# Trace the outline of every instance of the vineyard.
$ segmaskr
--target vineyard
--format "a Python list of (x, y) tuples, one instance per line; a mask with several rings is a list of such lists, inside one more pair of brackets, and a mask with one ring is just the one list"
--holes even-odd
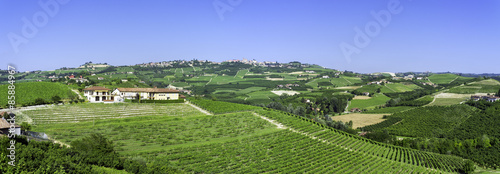
[(200, 99), (198, 100), (190, 100), (192, 103), (199, 107), (209, 111), (213, 113), (214, 114), (220, 114), (233, 112), (242, 111), (249, 111), (261, 109), (261, 107), (247, 105), (241, 104), (231, 103), (219, 101), (215, 101), (209, 100)]
[[(16, 95), (15, 93), (16, 100), (16, 104), (19, 106), (32, 105), (38, 97), (46, 101), (52, 101), (52, 96), (58, 96), (63, 99), (71, 98), (76, 96), (76, 94), (70, 90), (67, 86), (59, 83), (43, 82), (27, 82), (23, 83), (16, 83), (15, 87)], [(7, 85), (0, 85), (0, 94), (7, 94), (8, 90)], [(7, 97), (2, 97), (0, 100), (0, 107), (5, 107), (7, 104)]]
[(369, 110), (362, 113), (365, 113), (373, 114), (382, 113), (395, 113), (405, 111), (413, 108), (415, 107), (403, 106), (400, 106), (396, 107), (387, 107), (379, 109), (373, 110)]
[(74, 140), (90, 135), (92, 133), (98, 133), (104, 135), (114, 142), (118, 151), (123, 154), (132, 155), (139, 152), (176, 147), (218, 141), (224, 141), (231, 140), (235, 138), (256, 135), (276, 131), (275, 126), (266, 121), (247, 112), (243, 113), (236, 113), (224, 115), (208, 116), (201, 115), (201, 116), (176, 117), (167, 115), (161, 116), (148, 116), (110, 119), (76, 123), (52, 124), (34, 127), (36, 131), (44, 132), (53, 138), (63, 142), (69, 144)]
[(196, 115), (203, 115), (202, 113), (185, 104), (178, 104), (174, 103), (170, 104), (144, 104), (122, 103), (110, 104), (80, 103), (82, 104), (77, 104), (57, 106), (50, 106), (34, 110), (20, 111), (16, 111), (17, 121), (21, 122), (25, 121), (34, 124), (40, 125), (44, 124), (65, 123), (73, 123), (89, 121), (134, 117), (143, 116), (173, 116), (180, 117)]
[(394, 114), (388, 117), (388, 119), (383, 122), (365, 127), (362, 129), (368, 131), (381, 130), (383, 129), (388, 130), (390, 134), (413, 137), (441, 137), (447, 134), (456, 127), (457, 127), (470, 117), (476, 110), (475, 108), (464, 105), (455, 105), (451, 106), (432, 106), (414, 109), (404, 112)]
[[(334, 173), (433, 173), (456, 172), (462, 169), (465, 162), (463, 158), (420, 151), (381, 143), (353, 135), (324, 126), (309, 119), (280, 111), (251, 106), (206, 100), (195, 100), (196, 104), (214, 113), (234, 112), (217, 115), (204, 115), (188, 105), (184, 104), (123, 104), (103, 105), (78, 104), (27, 111), (22, 113), (35, 121), (34, 131), (45, 132), (52, 138), (68, 143), (92, 133), (100, 133), (114, 142), (118, 151), (126, 157), (143, 158), (149, 161), (162, 160), (168, 161), (170, 166), (188, 173)], [(82, 112), (97, 117), (107, 117), (107, 119), (78, 119), (85, 115), (77, 115)], [(72, 121), (76, 117), (56, 115), (64, 110), (69, 114), (75, 114), (78, 122)], [(48, 121), (42, 116), (54, 113), (54, 120)]]

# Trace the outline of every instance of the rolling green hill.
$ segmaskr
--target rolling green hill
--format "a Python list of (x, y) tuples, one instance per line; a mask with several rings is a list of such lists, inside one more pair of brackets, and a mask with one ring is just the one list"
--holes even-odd
[(448, 92), (452, 93), (465, 94), (485, 93), (497, 93), (500, 88), (500, 84), (497, 80), (491, 79), (486, 79), (488, 80), (484, 80), (476, 82), (469, 83), (465, 85), (453, 87)]
[(432, 83), (439, 84), (448, 84), (456, 80), (463, 80), (474, 79), (469, 77), (464, 77), (454, 74), (434, 74), (428, 77), (428, 78)]
[[(395, 173), (399, 172), (410, 173), (432, 173), (455, 172), (461, 169), (465, 161), (461, 158), (419, 151), (385, 144), (366, 139), (323, 126), (308, 119), (279, 111), (258, 109), (254, 111), (244, 111), (249, 106), (219, 102), (206, 102), (200, 105), (214, 113), (233, 112), (219, 115), (204, 115), (185, 104), (96, 104), (77, 104), (69, 106), (61, 106), (25, 112), (23, 114), (33, 120), (35, 131), (45, 132), (51, 137), (67, 143), (91, 133), (99, 133), (105, 135), (116, 144), (119, 153), (127, 157), (142, 158), (149, 162), (161, 159), (169, 162), (169, 166), (188, 173), (301, 173), (305, 172), (316, 173)], [(67, 116), (59, 116), (52, 118), (57, 122), (46, 122), (46, 114), (58, 113), (64, 110)], [(81, 119), (85, 113), (99, 119)], [(103, 112), (107, 110), (121, 112)], [(133, 115), (144, 112), (142, 115)], [(220, 111), (221, 107), (227, 109)]]
[[(15, 83), (15, 94), (16, 102), (17, 106), (30, 105), (35, 102), (36, 99), (39, 98), (43, 99), (43, 100), (52, 102), (52, 96), (58, 96), (64, 99), (72, 98), (76, 98), (76, 93), (72, 92), (70, 88), (66, 85), (58, 83), (44, 82), (25, 82), (23, 83)], [(0, 85), (0, 93), (3, 95), (8, 93), (8, 85)], [(0, 107), (5, 107), (7, 104), (7, 97), (2, 97), (0, 100)]]

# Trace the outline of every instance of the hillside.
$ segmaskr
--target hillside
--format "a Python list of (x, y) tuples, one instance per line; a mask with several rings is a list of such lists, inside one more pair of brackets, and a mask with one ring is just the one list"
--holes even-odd
[[(23, 83), (15, 83), (15, 92), (16, 101), (17, 105), (21, 106), (26, 105), (33, 105), (38, 98), (42, 99), (46, 102), (53, 102), (51, 97), (58, 96), (62, 99), (71, 99), (77, 98), (77, 94), (72, 91), (68, 86), (59, 83), (41, 82), (27, 82)], [(8, 85), (0, 85), (0, 93), (4, 94), (8, 94)], [(0, 107), (5, 107), (7, 104), (7, 98), (3, 96), (0, 100)]]
[[(249, 106), (227, 103), (231, 110), (219, 111), (220, 103), (192, 101), (214, 113), (234, 112), (215, 115), (201, 115), (196, 109), (184, 104), (125, 104), (111, 105), (77, 104), (69, 106), (59, 106), (31, 111), (24, 111), (23, 114), (28, 115), (34, 124), (34, 130), (46, 132), (50, 137), (68, 143), (94, 132), (101, 133), (115, 142), (119, 153), (127, 157), (149, 161), (168, 160), (169, 166), (188, 173), (219, 173), (223, 172), (238, 173), (293, 173), (297, 172), (330, 173), (388, 172), (393, 173), (402, 172), (407, 173), (416, 172), (420, 173), (453, 172), (461, 169), (465, 161), (461, 158), (430, 153), (379, 143), (319, 125), (307, 119), (279, 111), (258, 109), (254, 111), (243, 111)], [(57, 113), (64, 110), (68, 116), (61, 115), (54, 118), (52, 122), (47, 122), (44, 114)], [(93, 116), (77, 120), (69, 115), (77, 115), (83, 112)], [(132, 114), (151, 110), (154, 112), (138, 115)], [(114, 113), (102, 112), (105, 110), (119, 110)], [(151, 107), (142, 111), (137, 109)]]

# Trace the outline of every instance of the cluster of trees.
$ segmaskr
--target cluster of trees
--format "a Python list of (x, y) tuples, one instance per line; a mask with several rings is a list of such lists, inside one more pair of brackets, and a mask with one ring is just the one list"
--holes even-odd
[(345, 123), (341, 121), (334, 121), (331, 117), (331, 116), (327, 114), (322, 117), (317, 117), (313, 118), (313, 121), (317, 122), (326, 126), (352, 134), (356, 135), (357, 133), (357, 131), (353, 129), (352, 130), (353, 123), (352, 121), (346, 122)]
[(265, 106), (265, 107), (269, 108), (283, 111), (297, 115), (302, 116), (306, 116), (306, 109), (302, 106), (293, 107), (293, 104), (289, 103), (288, 106), (284, 106), (282, 103), (278, 102), (272, 102)]
[(415, 100), (417, 99), (424, 96), (429, 95), (437, 91), (435, 90), (437, 89), (417, 89), (413, 91), (402, 92), (394, 93), (386, 93), (385, 95), (391, 98), (386, 104), (387, 107), (402, 106), (420, 106), (424, 105), (428, 103), (427, 101), (419, 101)]
[(11, 139), (4, 137), (0, 138), (0, 155), (3, 156), (0, 160), (0, 173), (92, 173), (97, 173), (95, 167), (105, 167), (117, 170), (125, 170), (132, 173), (178, 173), (177, 170), (170, 166), (169, 161), (155, 161), (148, 163), (130, 158), (125, 158), (121, 156), (115, 151), (113, 143), (103, 136), (99, 134), (93, 134), (89, 136), (71, 143), (71, 147), (65, 147), (46, 141), (42, 142), (34, 141), (28, 141), (25, 137), (20, 136), (15, 139), (15, 167), (8, 163), (12, 160), (6, 156), (12, 152), (8, 149), (11, 145), (10, 143)]

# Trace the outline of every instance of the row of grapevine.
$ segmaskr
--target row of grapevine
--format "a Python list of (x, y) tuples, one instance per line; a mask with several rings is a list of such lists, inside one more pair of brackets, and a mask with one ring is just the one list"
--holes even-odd
[[(350, 134), (320, 125), (314, 126), (315, 122), (311, 120), (284, 112), (276, 111), (256, 111), (260, 114), (277, 121), (289, 127), (314, 136), (332, 145), (346, 149), (352, 150), (386, 159), (411, 165), (422, 166), (428, 168), (432, 168), (449, 172), (455, 172), (461, 169), (465, 161), (461, 158), (454, 156), (437, 154), (433, 153), (420, 151), (412, 149), (391, 145), (381, 143)], [(306, 129), (301, 127), (308, 125), (311, 127), (318, 127), (316, 128), (312, 128)], [(300, 119), (291, 119), (294, 117), (299, 118)]]
[(191, 103), (210, 112), (214, 114), (221, 114), (235, 112), (245, 111), (249, 111), (261, 109), (261, 107), (254, 106), (241, 104), (233, 103), (218, 101), (199, 99), (194, 99), (196, 100), (190, 100)]
[(158, 156), (171, 162), (172, 166), (180, 166), (182, 171), (190, 173), (413, 173), (442, 173), (424, 167), (403, 163), (372, 155), (366, 155), (362, 152), (346, 150), (346, 149), (313, 140), (304, 135), (287, 130), (277, 132), (243, 139), (220, 143), (211, 144), (203, 146), (184, 147), (162, 151)]

